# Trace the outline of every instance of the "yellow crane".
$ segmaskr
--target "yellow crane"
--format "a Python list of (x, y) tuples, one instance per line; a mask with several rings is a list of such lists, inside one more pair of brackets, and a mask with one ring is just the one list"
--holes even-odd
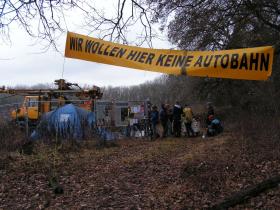
[(56, 89), (5, 89), (5, 87), (0, 88), (0, 93), (10, 94), (17, 95), (21, 95), (25, 97), (22, 104), (19, 108), (12, 110), (11, 115), (12, 119), (16, 121), (27, 121), (32, 124), (37, 124), (39, 119), (41, 115), (63, 105), (67, 103), (75, 103), (79, 106), (83, 108), (88, 110), (93, 111), (94, 105), (94, 101), (101, 98), (103, 94), (98, 86), (94, 86), (88, 89), (81, 88), (78, 84), (66, 82), (64, 79), (55, 80)]

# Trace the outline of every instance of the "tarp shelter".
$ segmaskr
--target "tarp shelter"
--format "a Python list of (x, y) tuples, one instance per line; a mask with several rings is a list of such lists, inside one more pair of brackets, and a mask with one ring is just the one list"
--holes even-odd
[(88, 126), (94, 126), (95, 122), (95, 115), (94, 113), (73, 105), (74, 104), (67, 104), (53, 111), (46, 113), (42, 118), (41, 122), (38, 127), (37, 131), (37, 135), (42, 136), (45, 132), (50, 133), (59, 137), (71, 139), (83, 139), (85, 132), (85, 128)]

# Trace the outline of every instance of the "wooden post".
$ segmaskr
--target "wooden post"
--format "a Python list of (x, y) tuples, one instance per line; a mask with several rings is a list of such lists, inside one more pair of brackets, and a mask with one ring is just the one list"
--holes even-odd
[(29, 130), (28, 115), (28, 106), (26, 105), (29, 105), (25, 103), (25, 122), (26, 136), (27, 140), (29, 137)]
[(38, 104), (37, 102), (38, 110), (38, 116), (37, 123), (38, 123), (41, 116), (41, 113), (43, 109), (42, 110), (41, 96), (41, 89), (38, 96)]

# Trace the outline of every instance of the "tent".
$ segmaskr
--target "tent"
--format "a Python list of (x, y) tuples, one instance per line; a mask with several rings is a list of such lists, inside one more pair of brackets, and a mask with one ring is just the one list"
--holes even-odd
[(95, 123), (95, 115), (94, 113), (81, 108), (76, 106), (72, 104), (69, 104), (62, 106), (53, 111), (49, 112), (42, 116), (42, 119), (36, 130), (32, 135), (31, 138), (36, 138), (49, 134), (54, 135), (61, 138), (68, 139), (74, 139), (81, 140), (84, 136), (86, 127), (93, 127)]

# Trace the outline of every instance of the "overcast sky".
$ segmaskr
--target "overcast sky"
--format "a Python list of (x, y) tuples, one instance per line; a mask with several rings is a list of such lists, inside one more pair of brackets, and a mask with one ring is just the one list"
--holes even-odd
[[(70, 82), (75, 82), (81, 84), (85, 84), (103, 86), (123, 86), (136, 85), (160, 76), (160, 74), (156, 73), (108, 65), (68, 58), (64, 58), (64, 53), (66, 37), (66, 32), (57, 43), (58, 45), (59, 52), (51, 49), (43, 53), (43, 45), (39, 44), (43, 41), (37, 41), (28, 36), (25, 31), (14, 25), (11, 30), (11, 41), (6, 43), (0, 43), (0, 60), (1, 64), (0, 71), (0, 86), (33, 85), (40, 83), (52, 83), (56, 79), (62, 78), (63, 67), (64, 65), (64, 71), (63, 78)], [(79, 19), (76, 15), (74, 22), (72, 18), (66, 17), (69, 32), (70, 31), (87, 35), (78, 25), (79, 23)], [(171, 48), (171, 45), (166, 41), (155, 39), (153, 42), (153, 48)], [(103, 6), (110, 0), (106, 0), (102, 5), (101, 0), (99, 6)], [(129, 36), (135, 37), (135, 35), (133, 31)]]

